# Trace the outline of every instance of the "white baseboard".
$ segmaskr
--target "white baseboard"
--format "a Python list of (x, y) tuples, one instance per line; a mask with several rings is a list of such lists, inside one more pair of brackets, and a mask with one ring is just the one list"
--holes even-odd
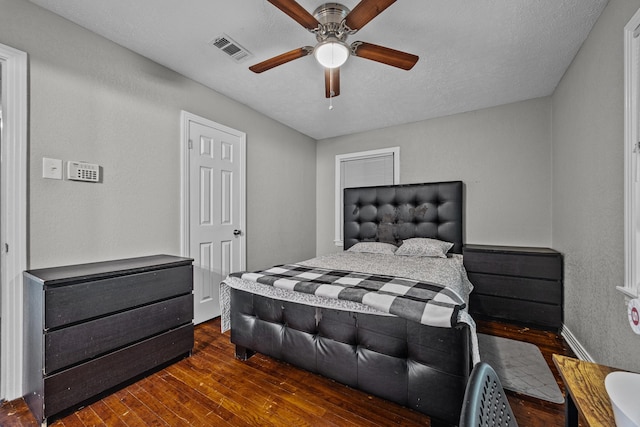
[(584, 361), (595, 362), (595, 361), (587, 351), (568, 328), (563, 324), (561, 331), (561, 336), (563, 337), (579, 359)]

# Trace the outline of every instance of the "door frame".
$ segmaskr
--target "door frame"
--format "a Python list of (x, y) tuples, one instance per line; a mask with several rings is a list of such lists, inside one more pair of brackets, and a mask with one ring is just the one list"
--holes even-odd
[(0, 399), (12, 400), (22, 396), (23, 350), (23, 287), (22, 272), (27, 269), (27, 222), (28, 218), (27, 203), (28, 159), (27, 155), (28, 133), (27, 95), (28, 81), (27, 54), (0, 43), (0, 61), (2, 61), (2, 107), (3, 112), (2, 141), (2, 159), (0, 185), (2, 211), (1, 214), (0, 249), (2, 268), (0, 283), (2, 319), (0, 334)]
[(189, 122), (197, 122), (202, 124), (236, 136), (240, 139), (240, 144), (241, 152), (239, 155), (240, 174), (239, 179), (240, 192), (239, 196), (240, 212), (239, 227), (243, 232), (240, 251), (241, 256), (240, 261), (240, 269), (245, 271), (246, 265), (246, 133), (237, 130), (220, 124), (213, 121), (182, 110), (180, 119), (181, 123), (181, 140), (180, 144), (181, 162), (181, 216), (180, 220), (181, 224), (181, 256), (190, 257), (190, 182), (189, 127)]

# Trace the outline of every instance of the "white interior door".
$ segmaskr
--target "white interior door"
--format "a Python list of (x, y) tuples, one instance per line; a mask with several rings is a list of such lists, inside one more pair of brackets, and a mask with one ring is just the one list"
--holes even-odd
[(188, 211), (189, 233), (188, 256), (194, 259), (194, 323), (200, 323), (220, 315), (219, 294), (219, 284), (230, 272), (245, 270), (245, 202), (245, 181), (244, 176), (245, 134), (202, 118), (191, 115), (182, 115), (187, 120), (183, 124), (188, 133), (188, 166), (189, 196)]

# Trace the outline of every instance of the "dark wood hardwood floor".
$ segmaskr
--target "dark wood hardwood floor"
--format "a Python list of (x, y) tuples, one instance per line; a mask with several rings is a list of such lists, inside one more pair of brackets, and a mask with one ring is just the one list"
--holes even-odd
[[(246, 426), (250, 425), (277, 426), (430, 426), (429, 418), (416, 412), (374, 397), (259, 354), (244, 362), (234, 359), (234, 347), (229, 341), (229, 335), (220, 333), (220, 320), (216, 319), (195, 327), (195, 344), (193, 355), (50, 423), (54, 427), (123, 426)], [(550, 358), (553, 353), (574, 356), (572, 351), (560, 336), (554, 333), (494, 322), (478, 321), (478, 332), (534, 343), (541, 349), (563, 392), (564, 388)], [(564, 406), (508, 392), (510, 402), (520, 427), (564, 427)], [(0, 405), (0, 426), (38, 426), (22, 398)]]

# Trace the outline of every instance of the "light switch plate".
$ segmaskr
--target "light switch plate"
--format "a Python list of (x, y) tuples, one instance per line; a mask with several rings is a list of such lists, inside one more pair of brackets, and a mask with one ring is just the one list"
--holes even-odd
[(42, 174), (43, 178), (62, 180), (62, 159), (57, 159), (43, 158), (43, 172)]

